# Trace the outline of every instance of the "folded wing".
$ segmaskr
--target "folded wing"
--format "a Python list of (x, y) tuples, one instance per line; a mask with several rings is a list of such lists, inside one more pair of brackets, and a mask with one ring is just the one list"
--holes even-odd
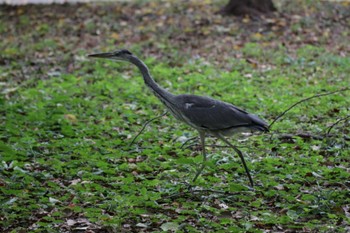
[(178, 101), (176, 102), (181, 103), (182, 113), (183, 115), (191, 125), (201, 129), (205, 129), (213, 131), (232, 130), (236, 128), (240, 129), (244, 128), (252, 130), (267, 131), (267, 123), (265, 122), (255, 115), (249, 113), (231, 104), (206, 97), (191, 95), (177, 95)]

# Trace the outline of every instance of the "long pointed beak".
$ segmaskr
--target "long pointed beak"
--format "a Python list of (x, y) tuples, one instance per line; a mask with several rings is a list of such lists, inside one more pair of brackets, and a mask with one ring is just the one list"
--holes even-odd
[(111, 58), (113, 55), (113, 53), (108, 52), (106, 53), (101, 53), (93, 54), (89, 54), (88, 57), (103, 58)]

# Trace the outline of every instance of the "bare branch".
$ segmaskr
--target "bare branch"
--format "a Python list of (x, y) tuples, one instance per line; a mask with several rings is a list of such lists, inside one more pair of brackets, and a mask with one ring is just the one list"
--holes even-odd
[(129, 145), (130, 146), (134, 143), (137, 138), (144, 130), (148, 125), (149, 124), (153, 121), (162, 117), (167, 114), (167, 111), (164, 112), (164, 113), (149, 120), (144, 124), (142, 128), (139, 132), (133, 139)]
[(270, 129), (275, 122), (283, 116), (289, 111), (296, 106), (302, 103), (312, 99), (315, 98), (330, 95), (337, 93), (346, 91), (350, 90), (350, 88), (344, 88), (342, 89), (330, 92), (323, 93), (317, 94), (313, 96), (303, 99), (295, 103), (288, 108), (274, 119), (272, 123), (270, 124), (268, 128)]
[[(180, 149), (183, 149), (185, 145), (189, 142), (194, 140), (197, 139), (197, 136), (193, 136), (195, 137), (192, 137), (188, 139), (181, 145)], [(189, 148), (191, 146), (190, 144)], [(188, 148), (187, 146), (186, 148)]]
[(305, 139), (324, 140), (322, 139), (325, 137), (318, 135), (314, 135), (307, 133), (299, 133), (295, 134), (284, 134), (278, 135), (278, 139), (287, 140), (294, 139), (292, 138), (299, 137)]
[(347, 116), (343, 118), (339, 119), (328, 128), (326, 135), (328, 137), (330, 133), (330, 132), (334, 127), (335, 126), (339, 123), (348, 119), (350, 119), (350, 115)]

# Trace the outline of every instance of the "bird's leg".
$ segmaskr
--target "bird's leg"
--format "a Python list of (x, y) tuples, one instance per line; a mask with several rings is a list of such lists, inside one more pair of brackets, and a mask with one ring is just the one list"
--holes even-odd
[(217, 137), (223, 141), (233, 149), (235, 150), (235, 151), (239, 156), (243, 164), (245, 170), (250, 182), (252, 188), (254, 186), (253, 181), (251, 177), (250, 173), (243, 156), (242, 152), (236, 147), (231, 144), (225, 137), (220, 134), (215, 134), (216, 138)]
[(203, 170), (204, 169), (207, 157), (206, 158), (205, 143), (205, 133), (203, 132), (199, 132), (202, 148), (203, 160), (203, 162), (201, 166), (198, 170), (193, 180), (194, 183)]

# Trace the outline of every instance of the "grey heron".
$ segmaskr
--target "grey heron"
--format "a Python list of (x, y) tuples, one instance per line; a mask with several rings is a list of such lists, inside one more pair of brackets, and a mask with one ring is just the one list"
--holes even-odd
[(225, 137), (238, 132), (243, 132), (260, 131), (264, 132), (268, 131), (268, 126), (266, 122), (255, 115), (249, 113), (229, 103), (207, 97), (188, 94), (175, 95), (169, 92), (156, 83), (152, 77), (147, 66), (136, 56), (126, 49), (122, 49), (111, 52), (92, 54), (88, 55), (89, 57), (110, 59), (120, 61), (126, 61), (131, 63), (138, 67), (143, 76), (144, 81), (157, 98), (162, 102), (175, 118), (185, 123), (198, 131), (200, 138), (202, 148), (203, 162), (196, 174), (193, 180), (194, 183), (204, 169), (207, 157), (205, 147), (205, 139), (206, 135), (211, 135), (220, 139), (233, 149), (237, 153), (241, 160), (252, 187), (253, 187), (253, 181), (241, 151), (230, 143)]

